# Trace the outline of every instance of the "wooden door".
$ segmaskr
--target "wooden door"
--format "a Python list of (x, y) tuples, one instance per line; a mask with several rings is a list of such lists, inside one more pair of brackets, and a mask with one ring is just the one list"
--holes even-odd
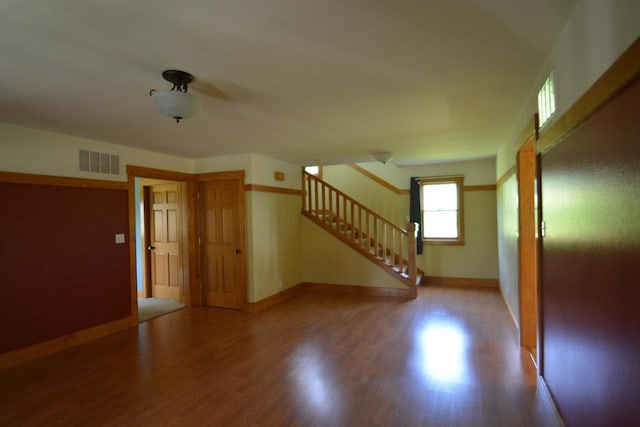
[(178, 183), (169, 183), (151, 186), (150, 193), (151, 204), (150, 215), (150, 244), (149, 249), (151, 261), (152, 296), (158, 298), (172, 299), (180, 301), (182, 279), (181, 274), (180, 238), (181, 232), (179, 213), (179, 199)]
[(244, 193), (242, 189), (243, 178), (232, 178), (201, 182), (199, 189), (201, 256), (203, 299), (205, 305), (238, 309), (244, 308), (246, 296), (244, 241)]

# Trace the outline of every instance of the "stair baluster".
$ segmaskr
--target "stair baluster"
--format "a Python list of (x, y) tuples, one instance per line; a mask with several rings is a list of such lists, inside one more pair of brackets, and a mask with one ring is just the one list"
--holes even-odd
[(416, 286), (423, 273), (416, 268), (416, 225), (410, 222), (405, 230), (386, 220), (365, 206), (319, 178), (304, 171), (303, 178), (304, 205), (302, 210), (303, 214), (339, 238), (408, 286), (412, 297), (416, 296)]

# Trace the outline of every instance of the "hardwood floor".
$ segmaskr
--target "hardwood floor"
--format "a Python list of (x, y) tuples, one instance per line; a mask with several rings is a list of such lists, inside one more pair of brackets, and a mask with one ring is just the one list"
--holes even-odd
[(501, 296), (494, 290), (421, 288), (417, 299), (406, 301), (363, 296), (307, 292), (258, 314), (202, 307), (177, 311), (112, 336), (0, 373), (0, 425), (30, 425), (101, 426), (105, 425), (248, 426), (553, 426), (560, 425), (545, 394), (536, 388), (536, 376), (530, 358), (517, 347), (516, 334)]

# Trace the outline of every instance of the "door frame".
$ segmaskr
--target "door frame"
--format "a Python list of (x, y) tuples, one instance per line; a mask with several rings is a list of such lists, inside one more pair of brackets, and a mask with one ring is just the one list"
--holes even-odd
[(129, 194), (129, 237), (130, 273), (131, 318), (134, 325), (138, 324), (137, 283), (137, 269), (136, 248), (140, 241), (141, 236), (137, 236), (135, 214), (137, 208), (135, 195), (136, 189), (135, 178), (144, 178), (178, 182), (184, 185), (184, 197), (181, 204), (181, 214), (183, 225), (181, 243), (184, 250), (182, 255), (184, 272), (183, 281), (186, 298), (186, 303), (188, 307), (201, 305), (200, 293), (197, 286), (199, 274), (198, 263), (197, 202), (197, 187), (194, 175), (191, 174), (137, 166), (127, 165), (128, 186)]
[(516, 154), (518, 193), (518, 279), (520, 318), (519, 336), (520, 344), (531, 352), (534, 362), (538, 365), (539, 343), (538, 271), (537, 266), (538, 245), (537, 238), (537, 214), (535, 202), (537, 181), (536, 137), (534, 132)]
[[(238, 206), (240, 230), (240, 241), (242, 242), (241, 253), (242, 256), (240, 269), (241, 273), (240, 284), (241, 298), (241, 310), (246, 311), (248, 302), (247, 257), (246, 250), (247, 246), (246, 219), (245, 185), (245, 170), (235, 170), (231, 171), (204, 173), (195, 175), (195, 182), (196, 192), (198, 192), (200, 182), (227, 180), (237, 180), (238, 184)], [(202, 278), (202, 265), (200, 265), (201, 255), (201, 249), (199, 243), (197, 246), (198, 276)], [(200, 290), (198, 294), (201, 306), (205, 300), (205, 294), (206, 290), (200, 280)], [(197, 218), (196, 224), (199, 226), (200, 222), (199, 214), (200, 210), (200, 205), (198, 195), (196, 194), (197, 205), (195, 209)]]

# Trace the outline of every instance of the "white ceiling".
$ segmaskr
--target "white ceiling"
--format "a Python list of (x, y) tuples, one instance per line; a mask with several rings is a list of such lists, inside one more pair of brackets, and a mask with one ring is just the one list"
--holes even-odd
[[(191, 158), (254, 152), (304, 165), (321, 158), (326, 164), (371, 161), (373, 152), (394, 151), (396, 165), (493, 156), (538, 77), (543, 63), (576, 0), (166, 0), (3, 0), (0, 4), (0, 121)], [(232, 99), (228, 102), (203, 95), (203, 108), (196, 116), (178, 123), (157, 113), (149, 96), (149, 89), (170, 89), (160, 73), (171, 67), (191, 72), (199, 82), (215, 85)]]

